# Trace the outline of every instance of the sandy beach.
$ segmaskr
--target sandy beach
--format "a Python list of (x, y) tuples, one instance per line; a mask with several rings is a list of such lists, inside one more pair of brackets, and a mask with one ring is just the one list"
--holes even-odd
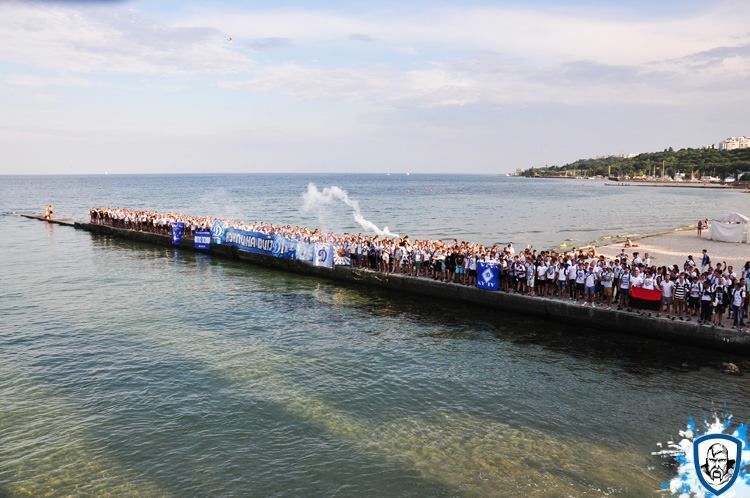
[[(678, 264), (681, 269), (688, 255), (692, 255), (699, 264), (703, 249), (707, 249), (713, 263), (725, 262), (737, 269), (744, 267), (745, 262), (750, 260), (750, 245), (742, 243), (731, 243), (708, 240), (708, 231), (704, 230), (702, 238), (698, 238), (696, 229), (674, 231), (666, 234), (653, 235), (631, 240), (639, 247), (626, 248), (625, 252), (630, 256), (637, 251), (643, 258), (644, 253), (648, 253), (657, 266)], [(597, 247), (597, 253), (610, 257), (616, 256), (624, 246), (624, 241)]]

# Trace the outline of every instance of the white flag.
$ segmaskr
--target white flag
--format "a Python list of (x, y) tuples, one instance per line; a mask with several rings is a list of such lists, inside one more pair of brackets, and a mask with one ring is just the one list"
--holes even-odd
[(326, 244), (316, 243), (315, 246), (314, 263), (313, 261), (314, 266), (317, 266), (329, 268), (333, 269), (333, 263), (334, 249), (331, 244)]

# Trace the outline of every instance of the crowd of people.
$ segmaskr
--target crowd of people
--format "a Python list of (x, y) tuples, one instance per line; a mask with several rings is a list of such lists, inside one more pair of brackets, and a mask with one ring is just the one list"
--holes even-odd
[[(722, 326), (730, 324), (737, 328), (744, 328), (748, 307), (747, 291), (750, 287), (750, 261), (741, 269), (736, 269), (724, 262), (714, 264), (705, 249), (697, 262), (691, 255), (680, 265), (659, 265), (646, 253), (642, 255), (637, 251), (627, 254), (624, 248), (614, 259), (596, 254), (595, 248), (560, 250), (539, 250), (529, 247), (517, 252), (512, 243), (488, 246), (467, 241), (413, 240), (407, 235), (391, 238), (358, 234), (334, 234), (298, 226), (269, 224), (260, 222), (249, 223), (221, 220), (228, 227), (282, 236), (303, 242), (321, 242), (333, 244), (339, 256), (348, 257), (353, 267), (369, 269), (386, 273), (397, 273), (472, 286), (477, 286), (477, 270), (480, 264), (497, 265), (499, 278), (499, 290), (527, 295), (571, 300), (592, 307), (600, 306), (627, 310), (648, 304), (635, 299), (633, 289), (639, 288), (657, 294), (655, 313), (682, 320), (696, 320), (701, 323)], [(202, 230), (210, 230), (216, 219), (209, 217), (194, 217), (178, 214), (116, 208), (95, 208), (90, 210), (91, 221), (131, 229), (170, 234), (172, 222), (183, 221), (186, 235)]]

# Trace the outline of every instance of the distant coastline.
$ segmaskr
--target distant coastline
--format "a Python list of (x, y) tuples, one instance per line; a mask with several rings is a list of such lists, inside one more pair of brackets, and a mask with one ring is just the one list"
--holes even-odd
[(661, 152), (651, 152), (625, 156), (610, 156), (582, 159), (566, 164), (531, 168), (516, 171), (514, 175), (532, 178), (577, 179), (609, 179), (613, 181), (646, 182), (716, 183), (720, 184), (739, 183), (743, 181), (745, 176), (750, 180), (750, 148), (727, 150), (708, 148), (686, 148), (675, 151), (671, 147)]

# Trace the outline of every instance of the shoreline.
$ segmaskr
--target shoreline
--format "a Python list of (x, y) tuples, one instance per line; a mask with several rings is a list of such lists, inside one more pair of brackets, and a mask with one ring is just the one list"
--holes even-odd
[[(694, 223), (690, 225), (684, 225), (671, 229), (632, 235), (615, 235), (610, 239), (606, 239), (607, 236), (592, 241), (580, 246), (574, 246), (583, 249), (604, 247), (612, 245), (623, 244), (630, 238), (631, 242), (634, 242), (654, 237), (663, 236), (685, 232), (689, 232), (698, 228)], [(565, 242), (564, 242), (555, 247), (566, 248)]]
[[(491, 291), (476, 287), (395, 273), (383, 273), (372, 270), (347, 266), (335, 266), (331, 269), (312, 266), (303, 261), (277, 258), (269, 255), (242, 250), (232, 246), (211, 244), (207, 255), (240, 260), (268, 268), (363, 286), (476, 305), (504, 312), (529, 315), (591, 329), (601, 333), (615, 332), (665, 341), (665, 346), (670, 342), (689, 346), (706, 347), (739, 355), (750, 356), (750, 334), (729, 328), (704, 325), (694, 321), (683, 321), (665, 316), (656, 316), (651, 312), (618, 310), (613, 308), (585, 307), (579, 303), (560, 298), (532, 296), (502, 291)], [(22, 214), (25, 218), (71, 227), (98, 235), (111, 236), (184, 250), (197, 251), (192, 238), (183, 238), (178, 246), (174, 246), (170, 236), (66, 219), (45, 220), (42, 216)]]
[(621, 239), (603, 244), (592, 244), (587, 247), (596, 249), (598, 256), (615, 257), (623, 248), (628, 255), (638, 252), (641, 256), (648, 252), (658, 266), (682, 265), (688, 255), (692, 255), (697, 260), (701, 255), (703, 249), (707, 249), (712, 262), (725, 262), (733, 267), (735, 271), (741, 270), (750, 258), (750, 244), (743, 243), (723, 242), (708, 239), (708, 229), (704, 229), (702, 236), (698, 239), (696, 225), (690, 225), (669, 230), (651, 233), (640, 236), (631, 237), (631, 242), (635, 243), (634, 247), (624, 248), (625, 239)]

